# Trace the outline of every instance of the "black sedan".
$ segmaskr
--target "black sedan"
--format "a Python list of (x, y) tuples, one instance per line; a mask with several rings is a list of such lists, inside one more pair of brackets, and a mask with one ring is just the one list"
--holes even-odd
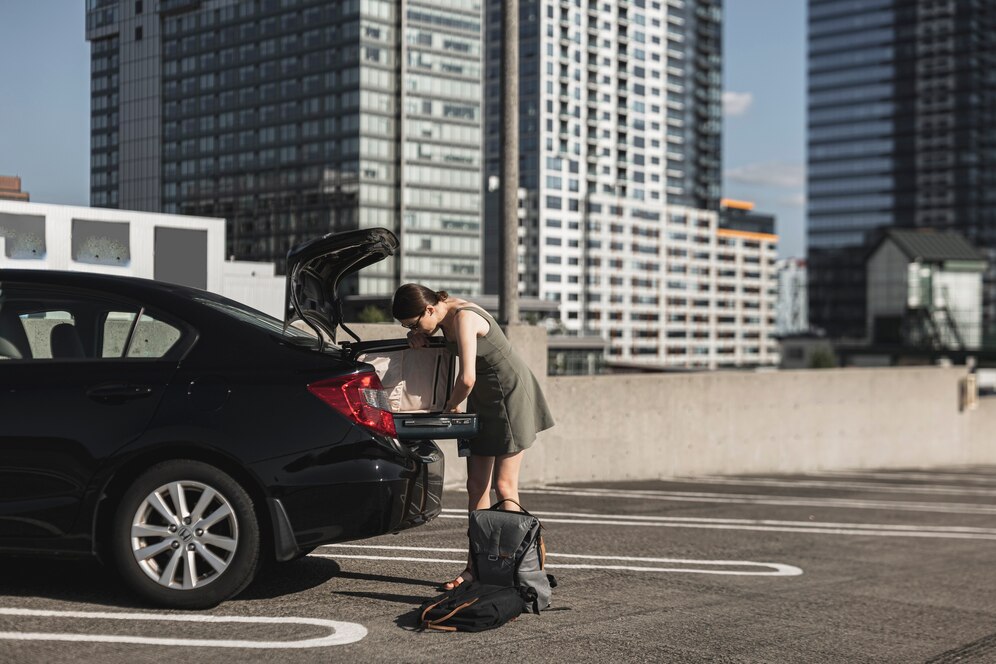
[[(463, 436), (477, 424), (472, 418), (437, 413), (452, 382), (452, 362), (438, 349), (409, 363), (435, 372), (417, 377), (438, 394), (406, 395), (397, 370), (408, 350), (404, 341), (336, 343), (341, 307), (337, 293), (342, 278), (397, 251), (397, 239), (387, 230), (373, 229), (327, 236), (298, 248), (289, 255), (288, 316), (282, 321), (208, 292), (133, 278), (33, 270), (0, 270), (0, 552), (96, 555), (116, 568), (130, 587), (154, 603), (177, 608), (206, 608), (235, 595), (251, 582), (262, 560), (292, 561), (322, 544), (376, 536), (425, 523), (440, 513), (444, 460), (432, 438)], [(380, 377), (391, 375), (395, 385), (382, 385)]]

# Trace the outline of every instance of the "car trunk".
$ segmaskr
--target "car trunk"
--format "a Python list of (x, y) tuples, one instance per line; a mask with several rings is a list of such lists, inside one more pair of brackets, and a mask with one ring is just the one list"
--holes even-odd
[(372, 365), (381, 381), (389, 409), (393, 413), (398, 436), (400, 440), (467, 438), (476, 435), (478, 428), (477, 415), (472, 413), (446, 413), (442, 412), (450, 396), (455, 379), (456, 357), (445, 348), (442, 340), (435, 340), (426, 348), (411, 348), (406, 339), (363, 342), (346, 345), (347, 352), (357, 360)]
[(384, 403), (378, 406), (393, 413), (398, 439), (409, 440), (467, 438), (477, 434), (478, 416), (472, 413), (442, 413), (454, 385), (456, 366), (455, 357), (448, 351), (441, 339), (433, 339), (428, 348), (411, 349), (406, 338), (364, 342), (342, 322), (342, 303), (338, 294), (338, 286), (344, 277), (396, 253), (398, 246), (397, 238), (388, 229), (374, 228), (331, 234), (295, 247), (288, 255), (288, 281), (285, 323), (316, 335), (316, 348), (321, 349), (328, 343), (335, 344), (339, 326), (356, 339), (355, 343), (342, 343), (341, 347), (349, 358), (372, 366), (383, 386)]

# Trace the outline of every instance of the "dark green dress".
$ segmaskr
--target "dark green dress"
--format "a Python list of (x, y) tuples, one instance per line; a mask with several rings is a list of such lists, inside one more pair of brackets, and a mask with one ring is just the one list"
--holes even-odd
[[(489, 325), (487, 334), (477, 339), (476, 381), (468, 400), (468, 411), (478, 414), (480, 430), (479, 435), (471, 440), (471, 454), (479, 456), (496, 456), (515, 453), (530, 447), (535, 440), (537, 432), (552, 428), (554, 421), (537, 380), (525, 362), (513, 351), (510, 343), (493, 317), (477, 307), (465, 306), (456, 311), (470, 310), (485, 318)], [(456, 356), (459, 347), (455, 341), (447, 340), (447, 348)]]

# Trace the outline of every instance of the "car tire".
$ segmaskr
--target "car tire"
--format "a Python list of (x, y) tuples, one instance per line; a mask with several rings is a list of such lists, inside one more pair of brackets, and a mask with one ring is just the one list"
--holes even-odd
[(182, 609), (209, 608), (238, 594), (254, 579), (260, 563), (260, 528), (251, 498), (239, 483), (216, 467), (195, 460), (173, 460), (156, 464), (140, 475), (124, 493), (116, 509), (112, 526), (110, 549), (115, 567), (127, 585), (141, 596), (160, 606)]

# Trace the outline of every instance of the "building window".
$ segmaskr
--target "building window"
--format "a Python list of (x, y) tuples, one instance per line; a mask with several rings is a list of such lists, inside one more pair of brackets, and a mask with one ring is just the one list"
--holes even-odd
[(142, 0), (136, 0), (135, 5), (135, 15), (139, 15), (143, 13), (143, 4)]
[(142, 40), (143, 36), (143, 26), (139, 26), (135, 28), (135, 40), (137, 41)]

